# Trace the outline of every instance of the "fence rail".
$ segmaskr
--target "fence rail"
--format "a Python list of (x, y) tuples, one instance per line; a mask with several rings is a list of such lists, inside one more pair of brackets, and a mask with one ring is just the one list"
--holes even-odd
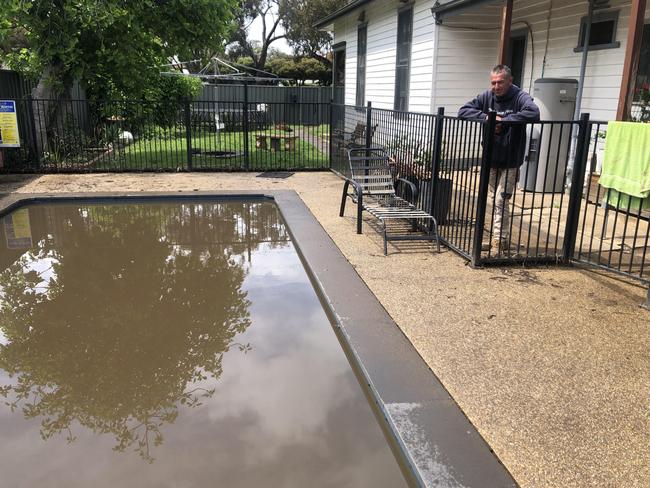
[[(123, 100), (119, 101), (55, 100), (25, 98), (16, 100), (21, 147), (3, 149), (3, 172), (34, 172), (179, 171), (198, 170), (229, 171), (304, 170), (329, 168), (329, 137), (330, 103), (252, 103), (245, 99), (240, 101), (161, 101)], [(310, 117), (311, 124), (297, 123), (307, 112)]]

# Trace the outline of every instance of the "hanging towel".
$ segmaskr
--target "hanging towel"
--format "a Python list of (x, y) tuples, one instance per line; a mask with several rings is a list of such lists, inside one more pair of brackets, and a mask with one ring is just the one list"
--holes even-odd
[[(607, 203), (622, 208), (650, 208), (650, 124), (631, 122), (623, 122), (613, 121), (608, 123), (605, 145), (605, 151), (600, 180), (600, 186), (614, 190), (608, 192)], [(619, 193), (634, 198), (620, 198)]]

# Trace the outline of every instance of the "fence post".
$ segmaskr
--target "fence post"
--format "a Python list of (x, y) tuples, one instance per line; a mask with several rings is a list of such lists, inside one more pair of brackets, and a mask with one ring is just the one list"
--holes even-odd
[(367, 104), (366, 122), (365, 139), (365, 147), (370, 149), (372, 142), (372, 137), (373, 135), (371, 131), (372, 117), (371, 118), (372, 112), (372, 105), (370, 101), (368, 101)]
[(29, 128), (31, 137), (30, 146), (30, 150), (36, 162), (39, 162), (41, 158), (38, 149), (39, 145), (37, 139), (35, 120), (34, 113), (34, 108), (33, 104), (34, 100), (30, 93), (27, 98), (28, 104), (28, 114)]
[(191, 118), (191, 102), (189, 98), (184, 100), (186, 134), (187, 160), (188, 170), (192, 170), (193, 166), (192, 157), (192, 141)]
[(591, 125), (589, 121), (589, 113), (583, 113), (580, 118), (574, 163), (571, 184), (567, 214), (567, 218), (564, 236), (563, 257), (564, 261), (568, 263), (574, 256), (581, 204), (584, 180), (590, 141), (590, 131)]
[(481, 258), (481, 251), (483, 238), (488, 195), (489, 177), (494, 140), (496, 123), (496, 112), (489, 112), (487, 122), (484, 126), (483, 148), (483, 152), (480, 170), (479, 191), (477, 199), (477, 211), (474, 234), (472, 253), (472, 266), (474, 267), (480, 264)]
[(332, 170), (333, 160), (333, 145), (334, 123), (334, 112), (333, 99), (330, 99), (329, 104), (329, 136), (328, 140), (329, 144), (329, 166)]
[(248, 109), (248, 82), (244, 80), (244, 91), (243, 114), (242, 127), (243, 131), (244, 145), (244, 169), (247, 170), (249, 169), (249, 132)]
[(435, 215), (435, 199), (437, 194), (437, 190), (442, 151), (443, 126), (444, 122), (444, 107), (439, 107), (435, 119), (435, 124), (433, 146), (433, 151), (430, 170), (431, 172), (430, 206), (428, 210), (431, 215)]

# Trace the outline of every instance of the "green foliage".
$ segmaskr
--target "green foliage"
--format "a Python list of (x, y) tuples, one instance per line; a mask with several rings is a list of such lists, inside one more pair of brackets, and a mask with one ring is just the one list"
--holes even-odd
[(28, 2), (17, 0), (0, 0), (0, 48), (9, 67), (46, 76), (49, 84), (58, 93), (66, 92), (74, 79), (79, 79), (91, 98), (144, 98), (148, 92), (150, 81), (158, 76), (161, 67), (173, 56), (187, 59), (199, 49), (220, 50), (227, 34), (236, 4), (236, 0), (182, 0), (125, 2), (121, 0), (35, 0)]
[(162, 129), (167, 129), (182, 123), (183, 118), (184, 102), (192, 99), (200, 94), (202, 86), (200, 79), (187, 76), (157, 75), (150, 80), (148, 85), (144, 87), (142, 100), (131, 103), (133, 99), (119, 100), (103, 102), (97, 102), (96, 109), (102, 120), (96, 121), (101, 125), (106, 119), (115, 118), (124, 120), (123, 127), (135, 134), (142, 134), (148, 132), (151, 127), (158, 127)]
[(70, 113), (66, 114), (62, 125), (52, 135), (49, 146), (50, 150), (45, 161), (56, 162), (60, 162), (66, 160), (73, 160), (82, 154), (83, 146), (79, 137), (81, 131), (74, 116)]
[(329, 45), (332, 39), (330, 34), (314, 27), (316, 22), (347, 4), (346, 0), (284, 0), (281, 4), (280, 13), (288, 42), (299, 55), (314, 57), (326, 63), (331, 64), (331, 60), (327, 59), (325, 54), (329, 49)]
[(267, 63), (266, 69), (271, 72), (283, 78), (295, 80), (301, 84), (308, 80), (313, 80), (322, 85), (327, 84), (331, 81), (331, 69), (322, 62), (315, 59), (302, 57), (296, 58), (286, 55), (277, 55), (270, 59)]
[[(433, 155), (433, 148), (431, 143), (426, 140), (422, 141), (406, 136), (395, 136), (387, 145), (387, 150), (390, 155), (398, 164), (405, 177), (416, 175), (420, 175), (429, 169)], [(443, 158), (445, 150), (444, 145), (441, 150), (441, 158)]]

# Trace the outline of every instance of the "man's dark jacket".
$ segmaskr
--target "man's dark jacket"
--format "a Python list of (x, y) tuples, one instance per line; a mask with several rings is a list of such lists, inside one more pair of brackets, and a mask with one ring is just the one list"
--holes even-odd
[[(531, 96), (513, 84), (504, 96), (498, 97), (489, 89), (461, 107), (458, 113), (459, 117), (466, 119), (486, 119), (489, 112), (494, 111), (502, 118), (502, 122), (538, 122), (540, 117), (539, 110)], [(526, 140), (525, 124), (502, 124), (502, 129), (500, 134), (495, 135), (491, 164), (491, 168), (518, 168), (523, 163)]]

